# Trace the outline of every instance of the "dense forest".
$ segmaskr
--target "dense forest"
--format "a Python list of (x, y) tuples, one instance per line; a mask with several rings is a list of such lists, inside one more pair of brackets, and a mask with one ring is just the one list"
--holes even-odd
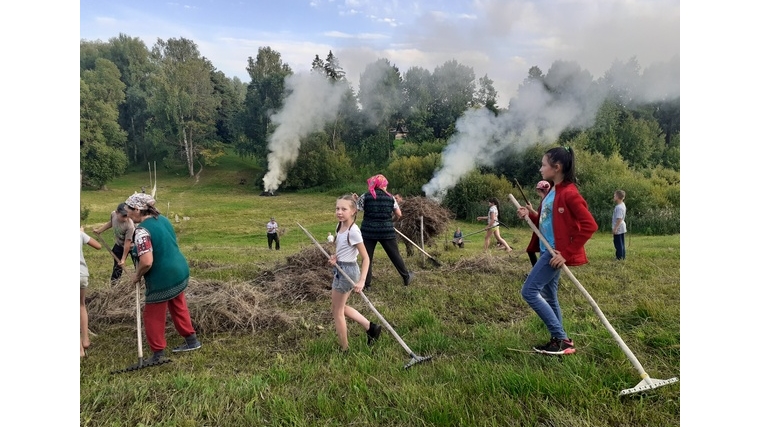
[(604, 218), (615, 188), (627, 189), (629, 211), (650, 219), (649, 232), (679, 232), (680, 103), (679, 58), (642, 70), (636, 58), (614, 62), (604, 75), (596, 79), (576, 63), (558, 60), (545, 72), (536, 66), (529, 68), (514, 97), (504, 106), (497, 106), (497, 93), (488, 75), (476, 76), (473, 68), (452, 59), (430, 70), (414, 66), (403, 72), (383, 57), (365, 66), (355, 89), (332, 52), (315, 52), (309, 75), (295, 73), (276, 50), (263, 46), (246, 63), (250, 82), (228, 77), (203, 56), (194, 41), (182, 38), (157, 41), (150, 49), (141, 39), (122, 34), (107, 41), (80, 40), (80, 164), (83, 187), (100, 188), (130, 168), (141, 168), (154, 161), (161, 167), (195, 176), (227, 151), (255, 159), (262, 170), (251, 191), (334, 189), (382, 171), (393, 184), (394, 190), (405, 194), (437, 197), (461, 218), (472, 218), (483, 200), (494, 195), (504, 198), (518, 181), (530, 189), (537, 179), (541, 155), (547, 147), (562, 143), (576, 150), (582, 192), (592, 207), (599, 206), (598, 219)]

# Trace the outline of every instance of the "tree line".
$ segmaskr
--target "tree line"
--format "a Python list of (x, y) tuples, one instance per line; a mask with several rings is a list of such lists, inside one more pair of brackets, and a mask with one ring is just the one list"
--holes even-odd
[[(441, 164), (441, 156), (456, 129), (457, 121), (470, 109), (487, 109), (496, 116), (512, 115), (513, 124), (527, 120), (519, 113), (537, 87), (547, 94), (574, 96), (572, 86), (580, 80), (605, 97), (588, 124), (566, 127), (555, 139), (538, 141), (532, 147), (508, 148), (490, 165), (476, 167), (475, 175), (514, 178), (529, 186), (535, 183), (540, 152), (546, 144), (569, 144), (599, 161), (622, 161), (627, 169), (652, 176), (652, 170), (680, 171), (680, 97), (664, 97), (645, 102), (635, 101), (632, 93), (641, 82), (641, 69), (636, 59), (615, 62), (606, 75), (595, 81), (580, 68), (558, 73), (554, 64), (547, 73), (533, 65), (507, 108), (497, 106), (497, 93), (488, 75), (477, 77), (473, 68), (452, 59), (431, 71), (414, 65), (403, 73), (385, 57), (366, 65), (359, 78), (357, 91), (348, 80), (338, 58), (330, 50), (323, 58), (316, 52), (310, 70), (323, 76), (342, 97), (336, 119), (301, 141), (301, 151), (281, 189), (328, 188), (341, 185), (347, 176), (359, 180), (383, 170), (405, 194), (421, 194), (421, 188)], [(194, 176), (228, 150), (256, 159), (262, 170), (267, 170), (268, 138), (275, 129), (271, 116), (280, 110), (288, 94), (286, 79), (295, 73), (278, 52), (269, 47), (260, 47), (255, 57), (248, 57), (246, 70), (251, 81), (228, 77), (203, 56), (194, 41), (184, 38), (158, 39), (151, 48), (138, 38), (121, 34), (106, 41), (80, 40), (80, 164), (83, 185), (98, 188), (127, 170), (153, 162)], [(462, 193), (465, 181), (451, 192)], [(260, 190), (261, 181), (253, 183)]]

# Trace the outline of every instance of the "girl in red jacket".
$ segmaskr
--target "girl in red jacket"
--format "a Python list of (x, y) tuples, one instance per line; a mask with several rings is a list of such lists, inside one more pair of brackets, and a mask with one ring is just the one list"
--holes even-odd
[(567, 335), (563, 327), (561, 311), (557, 297), (559, 276), (563, 265), (574, 266), (585, 264), (588, 260), (585, 253), (584, 246), (598, 227), (588, 209), (588, 205), (578, 191), (576, 185), (574, 152), (568, 147), (556, 147), (547, 151), (543, 157), (540, 172), (543, 178), (555, 184), (542, 201), (537, 212), (532, 213), (525, 207), (518, 208), (518, 217), (523, 218), (529, 216), (541, 233), (555, 250), (555, 256), (540, 242), (540, 256), (524, 283), (521, 293), (525, 300), (546, 325), (551, 337), (548, 343), (532, 347), (535, 351), (543, 354), (562, 355), (575, 353), (574, 343)]

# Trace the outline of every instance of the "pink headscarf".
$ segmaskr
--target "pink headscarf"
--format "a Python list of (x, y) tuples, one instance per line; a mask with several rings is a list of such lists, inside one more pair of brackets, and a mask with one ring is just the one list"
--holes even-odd
[(376, 193), (375, 188), (379, 188), (383, 189), (387, 187), (388, 181), (382, 174), (378, 174), (372, 177), (370, 177), (367, 181), (369, 193), (373, 196), (373, 199), (376, 199)]

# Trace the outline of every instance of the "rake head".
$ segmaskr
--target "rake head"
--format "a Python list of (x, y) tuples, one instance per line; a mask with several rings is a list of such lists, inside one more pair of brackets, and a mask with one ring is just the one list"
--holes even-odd
[(407, 369), (412, 366), (418, 363), (420, 363), (431, 359), (433, 357), (431, 356), (421, 357), (413, 354), (411, 354), (411, 359), (404, 367), (404, 369)]
[(150, 367), (165, 364), (171, 362), (171, 360), (167, 358), (162, 358), (156, 361), (144, 361), (143, 358), (139, 358), (137, 364), (128, 367), (120, 370), (116, 370), (111, 372), (111, 374), (115, 374), (128, 372)]
[(621, 396), (629, 395), (646, 391), (663, 386), (669, 384), (677, 382), (679, 378), (676, 377), (665, 380), (655, 379), (651, 379), (647, 378), (643, 380), (634, 387), (629, 389), (622, 390), (618, 395)]

